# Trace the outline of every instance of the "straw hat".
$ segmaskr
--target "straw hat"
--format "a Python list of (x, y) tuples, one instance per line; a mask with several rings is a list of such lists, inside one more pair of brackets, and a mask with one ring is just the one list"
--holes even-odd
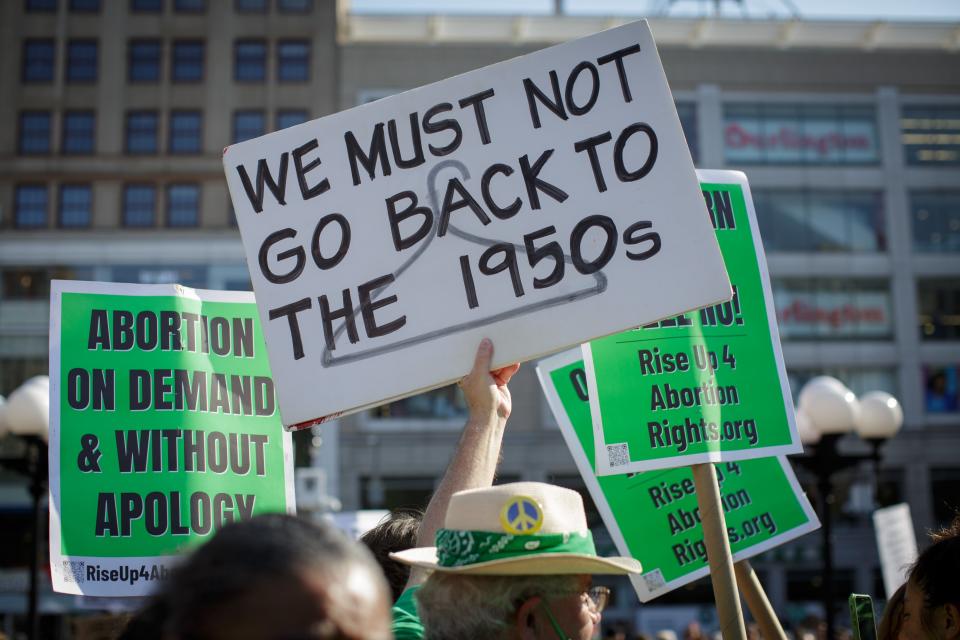
[(441, 572), (482, 575), (640, 574), (641, 564), (633, 558), (619, 557), (602, 558), (597, 556), (591, 534), (588, 528), (581, 496), (575, 491), (543, 483), (521, 482), (458, 492), (451, 497), (443, 528), (436, 534), (437, 547), (414, 548), (390, 554), (391, 558), (405, 564)]

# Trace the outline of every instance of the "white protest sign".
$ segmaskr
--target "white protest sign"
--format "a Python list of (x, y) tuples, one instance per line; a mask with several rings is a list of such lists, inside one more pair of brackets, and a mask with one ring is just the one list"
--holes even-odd
[(877, 510), (873, 513), (874, 526), (881, 563), (885, 591), (888, 600), (897, 589), (906, 582), (907, 570), (918, 558), (918, 548), (909, 506), (905, 503), (895, 505)]
[(664, 73), (647, 23), (641, 21), (537, 52), (229, 147), (224, 154), (225, 170), (266, 335), (284, 425), (298, 427), (449, 383), (467, 373), (481, 337), (493, 338), (496, 367), (523, 360), (729, 298), (731, 290)]

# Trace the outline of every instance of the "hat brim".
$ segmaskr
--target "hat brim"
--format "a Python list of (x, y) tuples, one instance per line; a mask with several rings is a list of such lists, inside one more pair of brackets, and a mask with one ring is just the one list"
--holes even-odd
[(494, 560), (461, 566), (452, 567), (438, 566), (436, 547), (420, 547), (393, 553), (389, 556), (398, 562), (428, 570), (446, 573), (478, 575), (569, 575), (573, 574), (616, 575), (639, 574), (642, 570), (640, 562), (633, 558), (621, 557), (610, 557), (606, 558), (583, 554), (559, 553), (541, 553)]

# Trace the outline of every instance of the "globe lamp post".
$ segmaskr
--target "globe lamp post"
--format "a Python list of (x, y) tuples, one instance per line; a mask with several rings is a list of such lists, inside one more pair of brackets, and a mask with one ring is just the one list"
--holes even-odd
[[(834, 501), (832, 477), (836, 472), (856, 466), (865, 461), (872, 461), (878, 479), (880, 448), (883, 443), (896, 435), (902, 425), (903, 415), (898, 401), (892, 395), (879, 391), (868, 392), (860, 399), (840, 381), (828, 376), (819, 376), (809, 381), (800, 391), (797, 409), (797, 425), (801, 440), (806, 446), (808, 455), (794, 458), (797, 463), (812, 473), (817, 480), (822, 528), (823, 584), (823, 605), (828, 640), (834, 640), (834, 575), (832, 541), (832, 519), (831, 506)], [(853, 455), (840, 453), (838, 447), (840, 439), (853, 432), (869, 443), (872, 450), (871, 455)]]
[(0, 403), (0, 435), (8, 433), (19, 438), (25, 446), (25, 455), (20, 458), (0, 460), (0, 464), (29, 478), (29, 491), (32, 501), (31, 547), (27, 612), (27, 627), (30, 638), (39, 638), (38, 593), (39, 564), (42, 523), (41, 501), (47, 490), (48, 461), (47, 456), (47, 442), (49, 430), (49, 380), (47, 376), (38, 376), (28, 380), (11, 394), (5, 403)]

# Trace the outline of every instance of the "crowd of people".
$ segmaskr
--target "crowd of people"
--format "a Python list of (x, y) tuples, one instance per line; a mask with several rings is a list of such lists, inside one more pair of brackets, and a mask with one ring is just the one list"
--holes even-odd
[[(123, 639), (215, 640), (221, 638), (379, 640), (393, 638), (400, 640), (589, 640), (600, 635), (601, 614), (609, 598), (609, 589), (591, 584), (593, 575), (640, 573), (640, 563), (629, 557), (598, 557), (587, 525), (582, 499), (576, 492), (544, 483), (493, 484), (506, 424), (512, 408), (508, 384), (519, 364), (492, 371), (493, 345), (488, 339), (479, 345), (472, 371), (460, 381), (470, 414), (446, 473), (424, 512), (395, 513), (356, 543), (331, 526), (281, 514), (263, 515), (227, 526), (183, 561), (161, 591), (127, 624)], [(888, 605), (878, 628), (878, 640), (960, 640), (960, 517), (951, 528), (938, 534), (910, 570), (908, 582)], [(686, 629), (684, 640), (699, 640), (704, 637), (699, 627)], [(607, 637), (627, 637), (625, 632), (611, 630)]]

